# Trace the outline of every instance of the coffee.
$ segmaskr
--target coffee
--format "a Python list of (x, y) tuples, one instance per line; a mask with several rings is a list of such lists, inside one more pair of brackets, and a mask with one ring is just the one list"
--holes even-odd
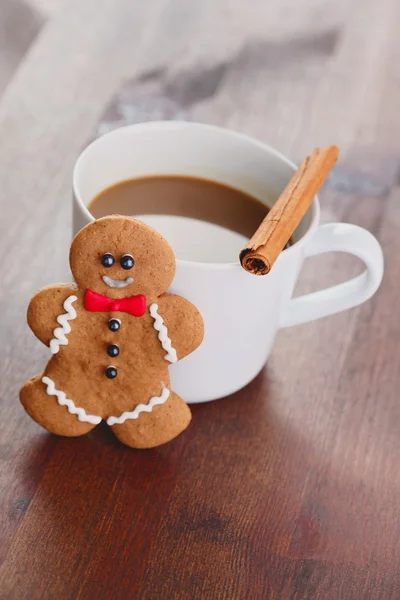
[(250, 238), (267, 213), (272, 198), (266, 198), (264, 203), (239, 190), (214, 181), (194, 177), (167, 175), (144, 177), (122, 181), (104, 190), (89, 203), (88, 208), (95, 218), (113, 214), (119, 214), (136, 216), (159, 231), (172, 246), (178, 258), (206, 262), (236, 262), (238, 254), (246, 240)]

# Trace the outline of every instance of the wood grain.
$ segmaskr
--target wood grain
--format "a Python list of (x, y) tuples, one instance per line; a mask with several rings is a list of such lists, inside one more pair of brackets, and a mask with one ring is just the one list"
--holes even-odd
[[(3, 351), (0, 363), (0, 597), (5, 599), (166, 598), (178, 599), (397, 600), (400, 596), (399, 504), (400, 488), (399, 324), (396, 315), (400, 261), (399, 119), (400, 91), (398, 84), (400, 4), (395, 0), (273, 0), (269, 2), (158, 0), (33, 1), (22, 5), (0, 0), (19, 28), (26, 24), (30, 35), (5, 37), (7, 64), (0, 102), (0, 248), (4, 263), (0, 287), (0, 328)], [(67, 262), (71, 223), (70, 210), (71, 169), (78, 152), (97, 134), (121, 124), (156, 118), (183, 118), (220, 124), (254, 135), (297, 160), (315, 147), (335, 143), (341, 147), (341, 159), (323, 193), (323, 220), (345, 220), (369, 228), (383, 244), (387, 267), (382, 287), (371, 301), (355, 310), (279, 333), (268, 367), (246, 389), (229, 398), (195, 408), (192, 426), (172, 444), (144, 453), (123, 448), (103, 425), (84, 438), (73, 440), (49, 437), (22, 412), (17, 397), (19, 386), (42, 367), (47, 354), (25, 326), (25, 310), (31, 294), (42, 285), (70, 279)], [(301, 276), (298, 293), (330, 285), (357, 273), (361, 266), (347, 256), (329, 255), (308, 261)]]

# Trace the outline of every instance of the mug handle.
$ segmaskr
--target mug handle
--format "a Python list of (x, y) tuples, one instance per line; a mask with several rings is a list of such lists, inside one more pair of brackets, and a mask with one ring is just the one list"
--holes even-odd
[(280, 327), (286, 327), (308, 322), (352, 308), (364, 302), (372, 296), (378, 288), (382, 280), (384, 263), (382, 249), (376, 238), (368, 231), (356, 225), (341, 223), (330, 223), (319, 227), (306, 247), (305, 256), (307, 257), (329, 252), (345, 252), (356, 256), (365, 262), (366, 269), (362, 274), (346, 282), (312, 293), (291, 299), (285, 309), (281, 318)]

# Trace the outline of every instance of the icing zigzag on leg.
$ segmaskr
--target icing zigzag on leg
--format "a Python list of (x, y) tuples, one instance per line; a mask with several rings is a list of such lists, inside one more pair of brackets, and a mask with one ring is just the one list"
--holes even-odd
[(96, 425), (100, 423), (102, 419), (99, 416), (87, 414), (83, 408), (76, 407), (73, 401), (67, 398), (65, 393), (56, 389), (55, 385), (53, 380), (46, 376), (42, 377), (42, 381), (47, 387), (47, 395), (54, 395), (57, 397), (57, 401), (60, 406), (66, 406), (69, 413), (77, 416), (78, 420), (82, 422), (87, 422)]
[(107, 424), (110, 426), (117, 424), (122, 424), (128, 419), (138, 419), (140, 412), (151, 412), (154, 406), (164, 404), (170, 396), (170, 391), (162, 384), (162, 392), (160, 396), (156, 396), (151, 398), (147, 404), (140, 404), (132, 411), (126, 411), (121, 414), (120, 417), (116, 417), (112, 416), (107, 419)]

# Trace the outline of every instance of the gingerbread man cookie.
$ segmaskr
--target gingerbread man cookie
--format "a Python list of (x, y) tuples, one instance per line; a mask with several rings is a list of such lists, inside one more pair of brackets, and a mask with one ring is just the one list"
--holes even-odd
[(173, 281), (175, 270), (175, 257), (168, 243), (154, 230), (133, 218), (118, 216), (111, 216), (97, 220), (83, 228), (73, 240), (70, 251), (70, 265), (76, 284), (62, 284), (49, 286), (37, 292), (28, 307), (28, 323), (36, 337), (50, 348), (52, 356), (43, 372), (27, 381), (20, 392), (20, 399), (28, 414), (48, 431), (62, 436), (78, 436), (88, 432), (104, 419), (123, 443), (134, 448), (150, 448), (168, 442), (184, 430), (192, 420), (190, 410), (183, 400), (171, 390), (168, 366), (192, 352), (201, 344), (204, 330), (201, 315), (191, 303), (179, 296), (165, 293)]

